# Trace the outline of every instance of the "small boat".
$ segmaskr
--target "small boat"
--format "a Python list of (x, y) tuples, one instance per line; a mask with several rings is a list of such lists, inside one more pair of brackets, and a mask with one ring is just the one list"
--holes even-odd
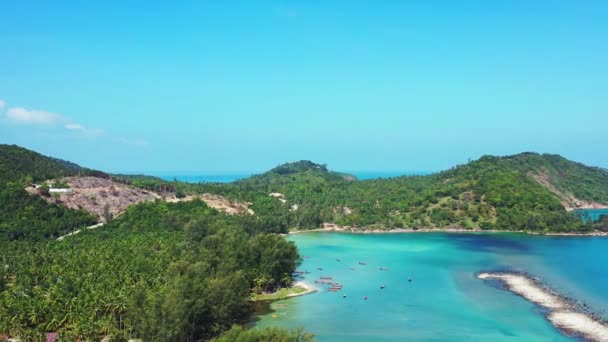
[(384, 271), (385, 270), (389, 270), (389, 268), (381, 267), (379, 269)]
[(408, 282), (412, 282), (412, 279), (410, 278), (408, 278)]
[(366, 296), (365, 295), (364, 300), (368, 300), (368, 297)]
[(335, 259), (337, 260), (335, 261), (340, 262), (340, 259), (338, 258)]
[(321, 283), (317, 280), (313, 281), (318, 284)]
[(380, 288), (383, 289), (385, 288), (385, 285), (381, 285)]
[(323, 268), (319, 267), (318, 266), (317, 270), (323, 270)]
[(321, 276), (320, 279), (325, 279), (330, 280), (333, 278), (330, 276)]
[(347, 296), (347, 294), (343, 294), (343, 298), (346, 298)]
[(366, 263), (365, 262), (361, 262), (361, 260), (358, 264), (362, 265), (366, 265)]
[(327, 290), (334, 292), (342, 290), (342, 288), (340, 287), (331, 287)]
[(350, 270), (355, 270), (355, 268), (354, 267), (350, 267)]

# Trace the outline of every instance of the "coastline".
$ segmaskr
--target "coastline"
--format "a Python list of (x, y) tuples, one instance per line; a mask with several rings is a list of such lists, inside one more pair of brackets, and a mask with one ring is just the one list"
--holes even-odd
[(509, 291), (535, 304), (548, 310), (546, 317), (557, 329), (568, 335), (579, 335), (591, 341), (608, 341), (608, 322), (599, 318), (592, 313), (588, 312), (572, 300), (553, 291), (538, 280), (528, 275), (520, 273), (502, 273), (483, 272), (476, 275), (477, 278), (483, 280), (497, 280), (504, 284)]
[(252, 300), (255, 301), (273, 301), (282, 300), (295, 297), (311, 294), (319, 290), (310, 284), (303, 281), (297, 281), (292, 286), (288, 288), (284, 288), (272, 293), (268, 293), (255, 296)]
[(581, 236), (608, 237), (608, 232), (596, 231), (583, 233), (565, 232), (538, 232), (507, 230), (500, 230), (492, 229), (488, 230), (476, 229), (452, 228), (422, 228), (418, 229), (408, 228), (397, 228), (388, 230), (376, 229), (359, 229), (348, 226), (342, 226), (331, 224), (324, 224), (324, 228), (319, 228), (307, 230), (293, 230), (289, 231), (288, 235), (315, 232), (337, 232), (359, 234), (384, 234), (407, 233), (431, 233), (435, 232), (442, 233), (513, 233), (534, 235), (555, 236)]
[(305, 291), (303, 292), (291, 294), (286, 297), (289, 298), (306, 295), (314, 293), (318, 291), (319, 290), (310, 284), (304, 281), (297, 281), (294, 285), (293, 287), (300, 287), (305, 289)]

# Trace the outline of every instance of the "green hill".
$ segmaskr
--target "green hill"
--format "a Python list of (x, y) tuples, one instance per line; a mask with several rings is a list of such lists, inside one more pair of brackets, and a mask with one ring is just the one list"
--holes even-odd
[(51, 204), (36, 196), (28, 194), (24, 189), (29, 183), (50, 179), (81, 174), (103, 175), (103, 173), (83, 168), (75, 164), (43, 155), (14, 145), (0, 145), (0, 203), (2, 204), (0, 212), (0, 242), (9, 240), (26, 239), (43, 239), (57, 237), (75, 229), (95, 223), (95, 218), (81, 210), (71, 210), (59, 205)]
[(18, 180), (24, 177), (31, 177), (33, 181), (37, 181), (66, 176), (74, 175), (85, 169), (75, 164), (65, 161), (45, 156), (36, 152), (14, 145), (0, 145), (0, 179), (1, 183)]
[[(249, 202), (256, 215), (256, 224), (270, 232), (284, 232), (292, 228), (316, 228), (327, 222), (358, 229), (437, 228), (494, 229), (540, 231), (570, 231), (588, 229), (579, 219), (566, 210), (581, 207), (608, 205), (608, 171), (583, 165), (557, 155), (529, 153), (503, 157), (485, 156), (478, 160), (427, 176), (411, 176), (359, 181), (354, 176), (329, 170), (326, 165), (305, 161), (283, 164), (267, 172), (228, 184), (211, 183), (193, 184), (169, 182), (152, 177), (138, 176), (120, 176), (115, 179), (145, 188), (182, 195), (187, 194), (215, 193), (230, 198)], [(12, 191), (4, 190), (4, 201), (17, 196), (12, 212), (2, 211), (3, 219), (0, 223), (3, 232), (29, 230), (18, 226), (18, 222), (27, 222), (36, 211), (40, 224), (48, 214), (71, 227), (77, 222), (79, 226), (84, 218), (74, 221), (69, 219), (75, 212), (56, 207), (49, 213), (50, 207), (17, 189), (32, 180), (39, 180), (77, 174), (103, 173), (86, 169), (74, 164), (47, 157), (19, 147), (2, 145), (0, 149), (0, 171), (3, 187), (12, 186)], [(57, 228), (43, 236), (53, 236), (62, 230)], [(34, 203), (36, 210), (24, 209)]]
[(203, 186), (204, 191), (219, 193), (252, 202), (255, 213), (281, 227), (315, 228), (325, 222), (362, 228), (388, 229), (397, 228), (455, 228), (548, 231), (569, 231), (589, 228), (581, 226), (581, 221), (565, 210), (587, 205), (606, 205), (608, 201), (608, 171), (570, 161), (557, 155), (524, 153), (505, 157), (485, 156), (475, 161), (429, 176), (407, 176), (385, 179), (356, 181), (342, 174), (330, 171), (323, 165), (307, 162), (284, 164), (263, 174), (229, 184), (211, 184)]

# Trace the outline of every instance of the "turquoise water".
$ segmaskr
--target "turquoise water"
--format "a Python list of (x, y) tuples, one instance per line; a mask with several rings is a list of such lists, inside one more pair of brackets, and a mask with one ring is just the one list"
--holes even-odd
[(604, 215), (608, 216), (608, 209), (581, 209), (579, 210), (575, 210), (576, 213), (581, 216), (581, 217), (584, 221), (595, 222), (599, 221), (601, 216)]
[[(542, 279), (563, 294), (586, 303), (607, 319), (608, 292), (608, 238), (596, 237), (552, 237), (517, 234), (468, 234), (434, 233), (378, 234), (354, 234), (321, 232), (295, 235), (288, 237), (296, 243), (305, 259), (300, 269), (310, 271), (305, 280), (312, 283), (321, 276), (332, 276), (334, 280), (345, 284), (341, 292), (333, 293), (323, 289), (318, 293), (271, 303), (272, 312), (258, 317), (258, 326), (302, 327), (316, 334), (318, 341), (390, 341), (413, 340), (440, 341), (561, 341), (572, 339), (560, 333), (545, 319), (543, 310), (519, 297), (501, 289), (498, 284), (475, 279), (475, 274), (480, 271), (511, 270), (528, 272)], [(368, 265), (358, 265), (362, 260)], [(390, 270), (381, 271), (380, 266)]]

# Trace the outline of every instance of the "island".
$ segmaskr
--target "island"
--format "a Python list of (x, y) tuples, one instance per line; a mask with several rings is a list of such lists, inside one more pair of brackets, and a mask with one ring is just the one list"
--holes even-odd
[[(24, 340), (40, 340), (50, 335), (67, 340), (98, 340), (103, 338), (157, 340), (223, 340), (244, 334), (280, 335), (311, 340), (312, 336), (301, 331), (268, 329), (253, 333), (240, 327), (252, 317), (252, 299), (277, 299), (314, 291), (294, 282), (293, 273), (303, 261), (296, 246), (283, 236), (289, 232), (329, 229), (359, 232), (398, 232), (461, 231), (482, 232), (511, 231), (544, 234), (603, 235), (608, 229), (608, 219), (604, 216), (596, 221), (582, 220), (573, 208), (608, 207), (608, 171), (574, 162), (556, 155), (528, 153), (502, 157), (489, 156), (433, 174), (358, 181), (355, 176), (329, 170), (326, 165), (305, 161), (282, 164), (270, 171), (231, 183), (186, 183), (142, 175), (112, 174), (53, 158), (13, 145), (0, 145), (0, 266), (0, 338), (18, 337)], [(547, 317), (561, 329), (579, 331), (595, 339), (606, 325), (567, 307), (562, 300), (556, 302), (560, 309)], [(526, 278), (488, 273), (482, 277), (500, 279), (508, 285)], [(523, 297), (531, 296), (529, 285)]]

